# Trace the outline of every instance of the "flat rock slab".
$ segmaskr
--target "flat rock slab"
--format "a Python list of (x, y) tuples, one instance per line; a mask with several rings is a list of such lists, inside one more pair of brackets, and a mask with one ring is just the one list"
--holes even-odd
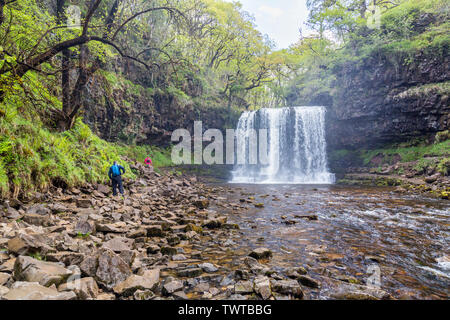
[(159, 281), (160, 273), (158, 268), (153, 270), (148, 270), (143, 273), (142, 276), (138, 275), (131, 275), (124, 281), (115, 286), (113, 290), (117, 294), (125, 296), (130, 296), (134, 294), (138, 290), (154, 290), (157, 285), (158, 285)]
[(54, 262), (47, 262), (38, 260), (28, 256), (19, 256), (16, 260), (14, 266), (14, 279), (18, 281), (38, 282), (39, 284), (47, 287), (53, 284), (58, 285), (65, 281), (72, 273), (71, 271)]
[(36, 282), (26, 282), (16, 281), (12, 286), (6, 294), (2, 296), (2, 299), (7, 300), (73, 300), (77, 298), (76, 294), (72, 291), (64, 292), (59, 292), (55, 289), (45, 287)]
[(335, 299), (344, 300), (381, 300), (392, 299), (389, 293), (381, 289), (377, 288), (354, 284), (337, 283), (338, 287), (331, 293), (331, 297)]
[(177, 279), (166, 284), (162, 287), (162, 293), (165, 295), (169, 295), (177, 291), (179, 291), (183, 289), (183, 283)]
[(122, 237), (117, 237), (103, 243), (103, 248), (107, 248), (117, 253), (124, 251), (132, 250), (134, 245), (134, 240)]

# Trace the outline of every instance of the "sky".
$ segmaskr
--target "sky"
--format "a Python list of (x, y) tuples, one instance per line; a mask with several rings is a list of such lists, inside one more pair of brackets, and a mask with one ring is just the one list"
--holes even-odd
[[(306, 0), (238, 0), (243, 5), (243, 9), (255, 17), (255, 21), (258, 30), (264, 34), (268, 34), (271, 39), (275, 41), (278, 49), (283, 49), (296, 42), (299, 38), (299, 28), (302, 27), (305, 36), (307, 33), (307, 28), (303, 23), (307, 21), (308, 12), (306, 6)], [(232, 0), (228, 0), (227, 1), (232, 2)]]

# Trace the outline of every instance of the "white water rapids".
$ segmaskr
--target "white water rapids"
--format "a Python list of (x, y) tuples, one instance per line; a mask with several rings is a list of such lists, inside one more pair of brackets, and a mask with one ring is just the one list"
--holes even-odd
[(237, 142), (236, 153), (238, 161), (232, 172), (232, 183), (303, 184), (329, 184), (334, 183), (334, 174), (328, 172), (325, 133), (325, 107), (291, 107), (289, 108), (267, 108), (246, 112), (241, 115), (236, 132)]

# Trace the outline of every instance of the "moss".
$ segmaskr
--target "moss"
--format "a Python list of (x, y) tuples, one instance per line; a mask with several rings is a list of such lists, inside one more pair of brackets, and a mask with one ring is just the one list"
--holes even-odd
[(377, 155), (381, 154), (383, 157), (382, 164), (392, 164), (394, 157), (398, 155), (402, 162), (407, 162), (420, 161), (423, 165), (425, 155), (429, 157), (444, 157), (449, 154), (450, 146), (450, 140), (439, 142), (432, 144), (427, 144), (420, 139), (416, 139), (405, 143), (389, 145), (385, 148), (360, 151), (360, 155), (363, 159), (364, 165), (370, 165), (370, 161)]

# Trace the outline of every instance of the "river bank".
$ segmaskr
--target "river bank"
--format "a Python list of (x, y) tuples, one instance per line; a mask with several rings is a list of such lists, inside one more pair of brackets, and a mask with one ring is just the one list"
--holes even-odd
[[(150, 172), (137, 163), (130, 165), (139, 175), (135, 181), (125, 180), (127, 195), (124, 200), (111, 198), (109, 186), (92, 184), (68, 190), (56, 189), (45, 194), (36, 194), (36, 198), (25, 203), (13, 200), (2, 204), (0, 223), (0, 299), (96, 299), (100, 300), (125, 299), (403, 299), (446, 298), (445, 277), (434, 284), (436, 290), (418, 289), (417, 283), (427, 286), (419, 279), (401, 286), (390, 280), (385, 282), (386, 273), (382, 275), (382, 286), (367, 286), (367, 266), (379, 262), (384, 273), (384, 259), (391, 263), (381, 245), (379, 254), (360, 250), (356, 255), (348, 251), (351, 246), (327, 238), (324, 226), (331, 227), (337, 236), (346, 230), (332, 221), (350, 209), (357, 217), (361, 211), (359, 202), (333, 204), (359, 190), (335, 189), (325, 186), (291, 186), (289, 190), (271, 186), (263, 190), (252, 190), (252, 186), (203, 183), (196, 176), (177, 173), (170, 169), (160, 173)], [(448, 252), (441, 248), (425, 260), (425, 265), (434, 259), (448, 259)], [(400, 275), (408, 269), (402, 261), (395, 260), (396, 267), (390, 271)], [(288, 234), (304, 247), (291, 246), (285, 243)], [(366, 197), (373, 193), (375, 203), (387, 195), (365, 190)], [(428, 206), (445, 208), (445, 203), (431, 204), (424, 200)], [(336, 245), (313, 243), (319, 239)], [(426, 248), (440, 246), (430, 240)], [(362, 228), (361, 232), (370, 236), (372, 231)], [(360, 259), (371, 263), (357, 266)], [(279, 232), (276, 236), (268, 234), (267, 230)], [(308, 240), (307, 234), (314, 235), (314, 241)], [(410, 248), (403, 248), (407, 255)]]

